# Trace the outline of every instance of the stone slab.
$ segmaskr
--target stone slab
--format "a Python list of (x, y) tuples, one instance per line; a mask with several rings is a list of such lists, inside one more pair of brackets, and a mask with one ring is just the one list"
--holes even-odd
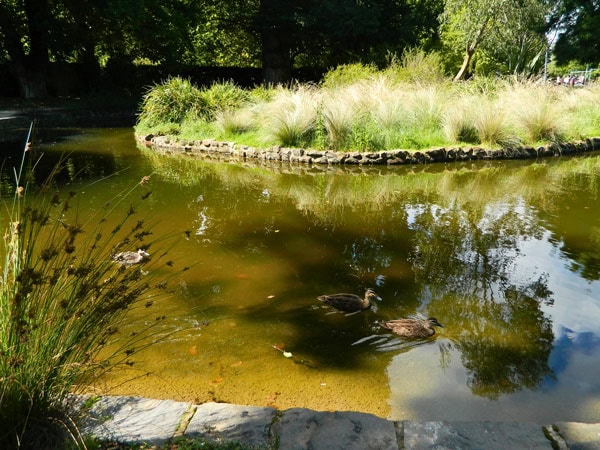
[(121, 443), (139, 443), (143, 442), (155, 445), (160, 445), (172, 438), (176, 431), (181, 419), (191, 407), (190, 403), (177, 402), (169, 400), (159, 400), (135, 397), (102, 397), (90, 410), (83, 430), (83, 434), (96, 436), (99, 440), (114, 441)]
[(269, 430), (277, 412), (274, 408), (237, 405), (210, 402), (198, 406), (184, 433), (185, 437), (194, 438), (199, 437), (215, 441), (235, 441), (253, 447), (263, 447), (269, 445)]
[(301, 408), (294, 408), (285, 411), (277, 422), (272, 427), (273, 434), (279, 438), (279, 450), (319, 449), (336, 450), (399, 450), (394, 423), (370, 414), (354, 412), (322, 412)]
[(565, 439), (566, 443), (571, 450), (596, 450), (600, 449), (600, 424), (598, 423), (593, 424), (576, 422), (556, 422), (555, 426), (562, 437)]
[(449, 421), (427, 422), (403, 421), (405, 450), (424, 450), (428, 449), (445, 450), (467, 450), (476, 449), (495, 450), (518, 449), (537, 449), (552, 450), (552, 444), (545, 436), (541, 425), (529, 423), (507, 422), (469, 422)]

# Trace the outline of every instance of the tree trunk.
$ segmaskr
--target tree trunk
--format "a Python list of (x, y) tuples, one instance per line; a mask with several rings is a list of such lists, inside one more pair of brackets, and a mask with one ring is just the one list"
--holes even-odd
[(467, 48), (466, 52), (465, 53), (462, 65), (458, 72), (455, 76), (453, 80), (455, 82), (459, 81), (464, 79), (468, 69), (470, 63), (474, 53), (474, 49), (472, 48)]
[(291, 59), (289, 53), (289, 49), (285, 48), (278, 33), (272, 31), (261, 34), (262, 50), (263, 80), (266, 84), (271, 85), (281, 84), (287, 82), (291, 79)]
[(26, 99), (43, 98), (48, 95), (47, 86), (47, 73), (46, 66), (31, 69), (27, 67), (27, 62), (24, 64), (12, 64), (12, 70), (17, 79), (20, 90), (21, 96)]
[[(0, 27), (4, 35), (5, 49), (9, 57), (9, 65), (10, 69), (18, 81), (22, 97), (27, 98), (38, 98), (47, 96), (47, 89), (46, 80), (49, 61), (48, 44), (48, 34), (49, 12), (48, 0), (22, 0), (21, 4), (24, 14), (20, 15), (0, 4)], [(23, 36), (19, 30), (24, 29), (26, 30)]]
[(282, 4), (281, 0), (261, 0), (259, 8), (259, 28), (261, 40), (262, 54), (263, 81), (267, 84), (272, 85), (288, 82), (291, 78), (291, 71), (292, 63), (290, 38), (293, 24), (289, 23), (282, 8), (289, 9), (291, 5)]
[(465, 78), (468, 67), (477, 48), (481, 42), (485, 35), (486, 30), (491, 18), (489, 15), (483, 22), (480, 27), (474, 40), (470, 43), (468, 43), (462, 65), (455, 77), (453, 81), (459, 81)]

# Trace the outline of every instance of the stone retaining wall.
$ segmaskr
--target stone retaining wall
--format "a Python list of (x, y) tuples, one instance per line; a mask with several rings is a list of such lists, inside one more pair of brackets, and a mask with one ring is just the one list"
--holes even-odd
[(600, 449), (600, 423), (557, 422), (547, 425), (523, 422), (386, 420), (371, 414), (349, 411), (318, 411), (302, 408), (294, 408), (282, 411), (267, 407), (212, 403), (197, 405), (191, 403), (135, 397), (102, 397), (87, 407), (84, 398), (73, 397), (74, 407), (83, 412), (86, 419), (81, 430), (84, 436), (94, 436), (102, 442), (115, 442), (131, 445), (162, 445), (183, 438), (225, 443), (236, 443), (256, 449), (283, 450), (311, 449), (320, 450), (414, 450), (435, 449), (494, 450), (517, 449)]
[(462, 147), (441, 148), (419, 151), (395, 150), (372, 152), (339, 152), (308, 149), (288, 148), (277, 146), (265, 149), (260, 149), (231, 142), (221, 142), (210, 139), (198, 140), (182, 140), (170, 136), (136, 135), (137, 141), (159, 152), (169, 154), (182, 154), (220, 160), (237, 161), (254, 160), (268, 162), (296, 163), (310, 165), (405, 165), (423, 164), (439, 162), (454, 162), (480, 160), (527, 159), (567, 155), (575, 155), (600, 150), (600, 138), (596, 137), (572, 143), (553, 144), (537, 147), (521, 146), (490, 151), (480, 147), (460, 148)]

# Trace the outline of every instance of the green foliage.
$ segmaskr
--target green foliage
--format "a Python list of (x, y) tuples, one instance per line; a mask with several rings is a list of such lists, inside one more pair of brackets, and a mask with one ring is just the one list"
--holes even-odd
[(562, 65), (567, 64), (570, 60), (575, 60), (581, 63), (587, 63), (597, 65), (600, 60), (600, 47), (598, 43), (598, 31), (600, 27), (600, 8), (597, 2), (584, 0), (561, 0), (553, 12), (551, 23), (554, 29), (562, 31), (558, 36), (554, 51), (558, 62)]
[[(106, 218), (117, 213), (117, 206), (135, 191), (145, 200), (150, 194), (144, 180), (104, 211), (105, 217), (82, 218), (71, 208), (76, 201), (76, 192), (62, 195), (54, 189), (53, 180), (58, 167), (45, 184), (38, 187), (25, 182), (25, 173), (21, 170), (16, 180), (17, 192), (12, 200), (6, 201), (1, 218), (5, 232), (0, 243), (0, 373), (0, 448), (59, 449), (67, 438), (78, 440), (67, 402), (68, 395), (82, 389), (102, 375), (125, 364), (133, 364), (131, 356), (151, 343), (152, 329), (162, 321), (149, 320), (148, 325), (140, 324), (135, 335), (122, 335), (117, 328), (127, 312), (139, 308), (143, 310), (166, 294), (166, 284), (154, 285), (152, 275), (147, 275), (138, 267), (127, 267), (116, 264), (111, 257), (118, 252), (150, 247), (153, 242), (147, 239), (152, 232), (141, 219), (135, 219), (135, 209), (131, 205), (116, 224), (108, 225)], [(146, 268), (161, 268), (160, 257), (146, 264)]]
[(238, 109), (247, 102), (250, 97), (248, 93), (231, 82), (216, 83), (207, 88), (201, 89), (192, 84), (190, 80), (179, 77), (170, 77), (165, 81), (150, 88), (143, 98), (138, 123), (141, 128), (156, 131), (155, 127), (161, 125), (160, 131), (164, 132), (165, 124), (169, 127), (177, 127), (188, 121), (204, 121), (209, 122), (213, 121), (218, 113)]
[(231, 80), (219, 83), (214, 83), (209, 88), (200, 90), (204, 103), (204, 109), (199, 116), (208, 121), (213, 120), (217, 112), (238, 109), (242, 106), (250, 99), (247, 91), (237, 86)]
[(371, 78), (377, 73), (377, 68), (372, 65), (367, 65), (360, 63), (356, 63), (352, 64), (348, 64), (340, 65), (328, 71), (324, 76), (322, 84), (324, 88), (334, 88), (353, 84), (359, 81)]
[(400, 82), (415, 83), (421, 84), (438, 83), (442, 82), (446, 78), (443, 60), (439, 53), (435, 52), (426, 52), (420, 48), (413, 48), (405, 50), (400, 59), (395, 54), (390, 56), (388, 68), (383, 73)]
[[(546, 44), (543, 25), (550, 10), (550, 3), (539, 0), (528, 0), (524, 1), (512, 0), (445, 0), (445, 8), (442, 17), (442, 42), (454, 57), (458, 54), (462, 55), (462, 66), (455, 66), (456, 80), (465, 79), (470, 73), (483, 74), (485, 69), (507, 74), (518, 74), (533, 75), (542, 67)], [(485, 63), (480, 67), (479, 62)], [(476, 59), (479, 54), (481, 59)]]
[(203, 116), (209, 105), (206, 99), (202, 94), (201, 90), (192, 84), (190, 80), (179, 77), (170, 77), (165, 81), (150, 88), (144, 96), (138, 121), (148, 127), (152, 127), (164, 123), (177, 124), (181, 124), (186, 117), (198, 118)]

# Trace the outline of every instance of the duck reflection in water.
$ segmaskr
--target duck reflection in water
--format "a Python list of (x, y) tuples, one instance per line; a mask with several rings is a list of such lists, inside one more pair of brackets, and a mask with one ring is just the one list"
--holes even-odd
[(354, 314), (373, 306), (373, 301), (376, 300), (381, 301), (382, 299), (370, 288), (366, 290), (364, 298), (359, 297), (358, 295), (345, 293), (322, 295), (317, 297), (319, 301), (340, 311), (346, 312)]

